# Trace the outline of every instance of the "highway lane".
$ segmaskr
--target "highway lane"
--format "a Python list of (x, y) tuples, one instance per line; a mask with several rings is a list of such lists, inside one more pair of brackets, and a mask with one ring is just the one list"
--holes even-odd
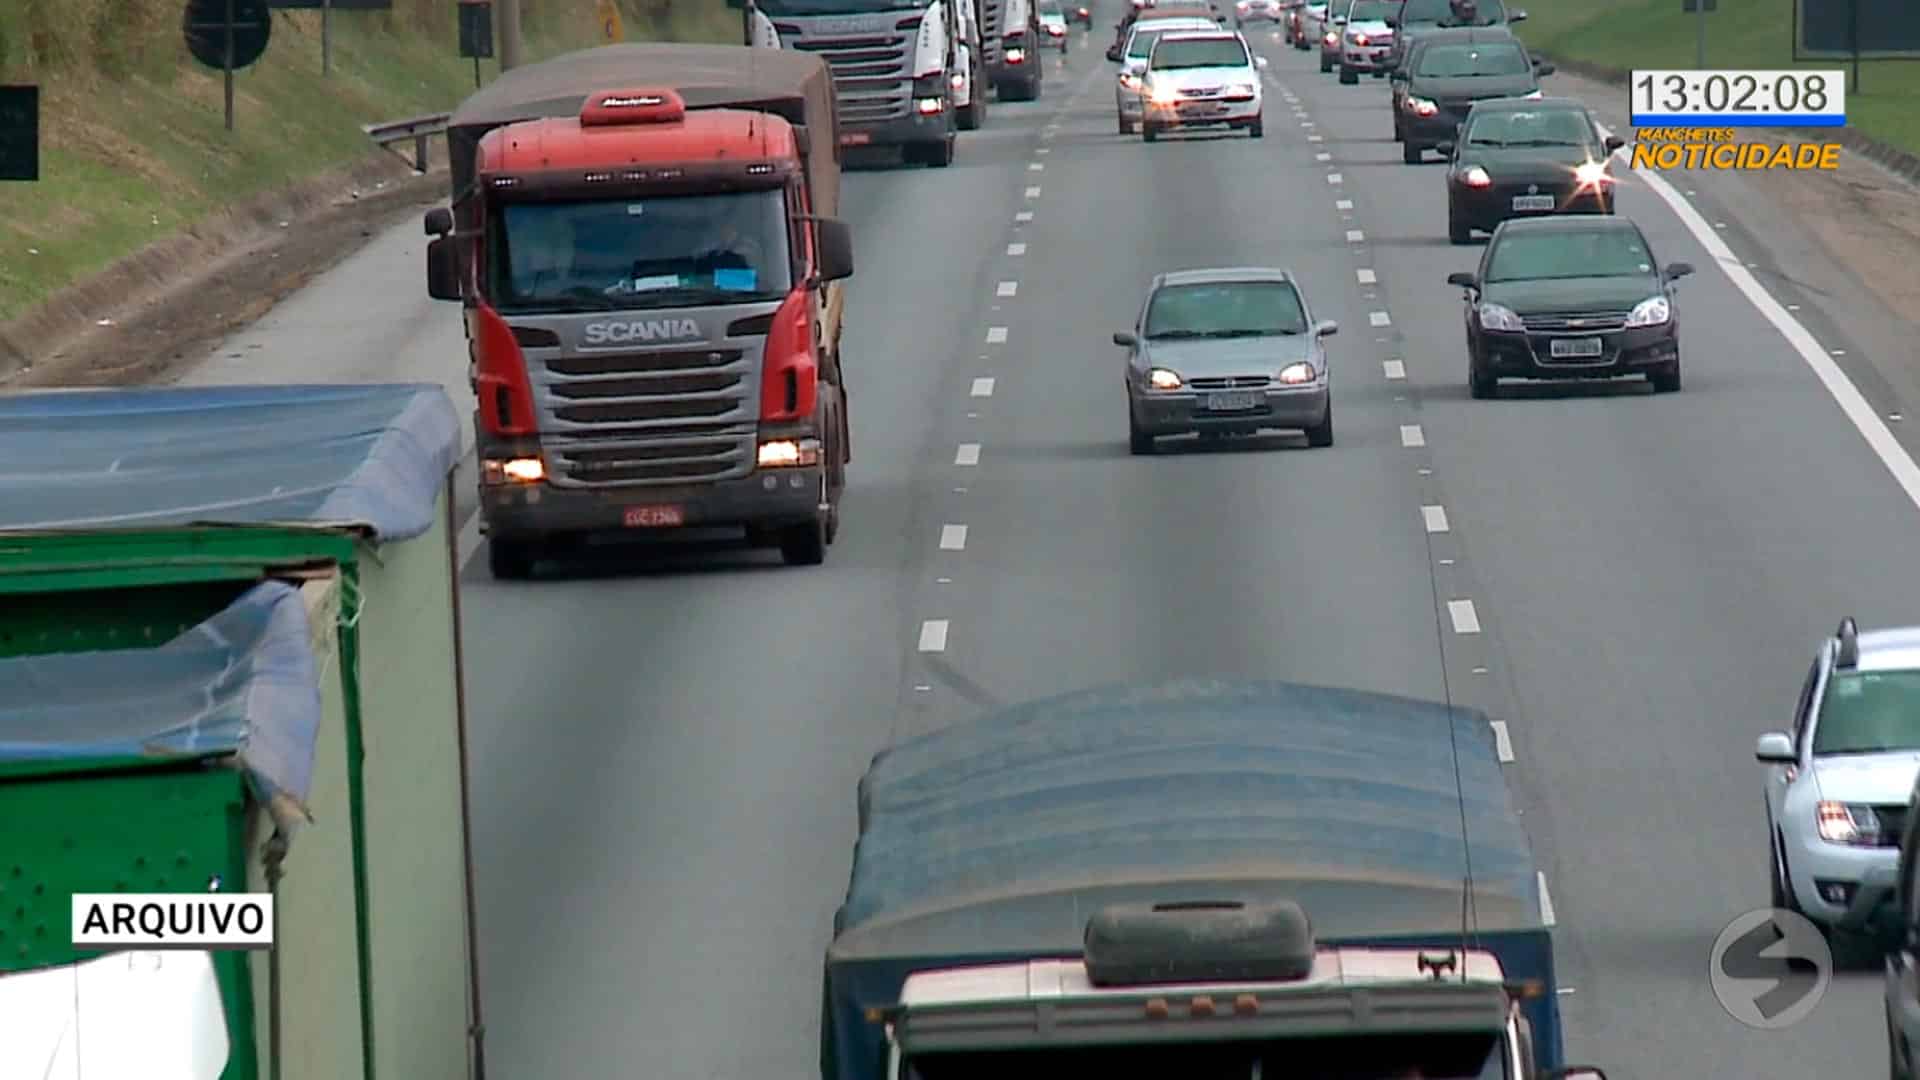
[[(1443, 165), (1405, 166), (1388, 134), (1384, 84), (1345, 87), (1311, 72), (1307, 56), (1272, 46), (1273, 70), (1305, 99), (1367, 240), (1351, 250), (1352, 264), (1376, 269), (1378, 306), (1391, 311), (1451, 522), (1486, 590), (1479, 604), (1492, 681), (1507, 709), (1532, 831), (1545, 858), (1558, 914), (1571, 1054), (1626, 1078), (1686, 1075), (1799, 1076), (1884, 1067), (1877, 982), (1871, 973), (1841, 977), (1815, 1014), (1784, 1034), (1752, 1032), (1725, 1016), (1711, 996), (1706, 964), (1715, 935), (1738, 912), (1765, 905), (1768, 860), (1752, 737), (1786, 724), (1816, 639), (1849, 613), (1869, 625), (1920, 616), (1920, 582), (1911, 571), (1920, 515), (1813, 374), (1643, 180), (1624, 182), (1618, 207), (1647, 229), (1660, 261), (1689, 260), (1701, 271), (1681, 285), (1684, 392), (1656, 399), (1642, 386), (1509, 389), (1498, 402), (1467, 398), (1460, 292), (1443, 284), (1449, 271), (1474, 268), (1481, 246), (1454, 248), (1445, 239)], [(1824, 345), (1863, 358), (1870, 353), (1829, 329)], [(1719, 177), (1695, 176), (1686, 185), (1709, 197)]]

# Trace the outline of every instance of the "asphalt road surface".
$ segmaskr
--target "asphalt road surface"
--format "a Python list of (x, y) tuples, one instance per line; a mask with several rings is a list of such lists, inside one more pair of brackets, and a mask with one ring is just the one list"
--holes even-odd
[[(1112, 680), (1203, 674), (1283, 678), (1456, 699), (1497, 716), (1556, 914), (1570, 1057), (1623, 1079), (1829, 1076), (1884, 1069), (1876, 978), (1844, 974), (1812, 1017), (1781, 1033), (1747, 1030), (1716, 1005), (1706, 973), (1711, 942), (1733, 916), (1766, 903), (1766, 849), (1754, 735), (1785, 724), (1814, 643), (1846, 613), (1869, 625), (1920, 620), (1920, 512), (1863, 432), (1899, 464), (1870, 344), (1902, 337), (1850, 308), (1854, 291), (1806, 254), (1769, 252), (1765, 209), (1718, 177), (1684, 181), (1688, 222), (1643, 179), (1624, 183), (1619, 208), (1645, 225), (1659, 258), (1700, 268), (1681, 288), (1686, 390), (1655, 399), (1643, 385), (1511, 388), (1497, 402), (1468, 399), (1459, 292), (1443, 282), (1479, 255), (1445, 240), (1442, 166), (1400, 164), (1380, 81), (1345, 88), (1260, 31), (1251, 35), (1270, 58), (1267, 134), (1174, 136), (1152, 146), (1114, 133), (1106, 15), (1053, 67), (1041, 102), (998, 106), (948, 169), (857, 172), (844, 188), (859, 251), (846, 332), (855, 454), (841, 537), (823, 568), (784, 569), (775, 553), (712, 549), (664, 557), (602, 552), (531, 583), (496, 584), (469, 558), (465, 579), (489, 1060), (499, 1077), (797, 1078), (816, 1070), (820, 961), (854, 841), (854, 783), (875, 750), (990, 707)], [(1317, 316), (1334, 318), (1336, 446), (1313, 451), (1293, 437), (1137, 459), (1127, 455), (1120, 351), (1111, 345), (1155, 271), (1226, 264), (1282, 264), (1301, 274)], [(469, 408), (457, 311), (425, 299), (419, 222), (411, 218), (221, 350), (193, 381), (435, 380)], [(1819, 338), (1804, 357), (1746, 295), (1742, 262), (1756, 262), (1764, 286)], [(1846, 413), (1815, 367), (1850, 372), (1867, 397)]]

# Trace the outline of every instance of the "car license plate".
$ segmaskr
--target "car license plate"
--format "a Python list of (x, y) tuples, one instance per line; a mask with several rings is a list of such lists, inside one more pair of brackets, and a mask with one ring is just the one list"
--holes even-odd
[(1207, 410), (1216, 412), (1245, 411), (1256, 408), (1258, 403), (1258, 394), (1248, 391), (1209, 393), (1207, 400)]
[(1514, 211), (1550, 211), (1556, 208), (1556, 198), (1551, 195), (1523, 195), (1513, 197), (1512, 203)]
[(854, 132), (841, 134), (840, 141), (841, 145), (865, 145), (871, 142), (871, 132)]
[(1554, 358), (1589, 358), (1601, 356), (1603, 343), (1597, 338), (1556, 338), (1550, 342), (1550, 355)]
[(624, 525), (631, 528), (652, 528), (681, 526), (685, 524), (684, 508), (677, 505), (649, 505), (626, 508), (624, 515)]

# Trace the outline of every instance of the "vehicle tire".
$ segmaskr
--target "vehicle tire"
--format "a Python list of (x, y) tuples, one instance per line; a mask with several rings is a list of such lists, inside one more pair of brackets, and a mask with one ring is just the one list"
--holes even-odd
[(784, 562), (791, 566), (809, 566), (822, 564), (825, 559), (825, 549), (828, 542), (828, 520), (823, 516), (810, 521), (783, 529), (779, 535), (779, 546)]
[(1679, 392), (1682, 388), (1682, 382), (1679, 362), (1677, 359), (1664, 367), (1649, 373), (1648, 380), (1656, 394), (1667, 394)]
[(1780, 856), (1778, 833), (1776, 828), (1770, 825), (1770, 907), (1780, 910), (1792, 910), (1791, 890), (1784, 880), (1784, 872)]
[(1130, 453), (1135, 456), (1149, 456), (1155, 453), (1156, 446), (1154, 437), (1139, 427), (1129, 404), (1128, 419)]
[(1464, 245), (1470, 243), (1472, 238), (1472, 230), (1470, 226), (1450, 212), (1448, 222), (1448, 233), (1450, 242), (1455, 245)]
[(956, 122), (960, 130), (967, 131), (978, 130), (981, 125), (982, 116), (981, 103), (976, 100), (956, 110)]
[(1889, 1063), (1889, 1075), (1892, 1080), (1914, 1080), (1912, 1050), (1894, 1023), (1891, 1008), (1883, 1009), (1886, 1015)]
[(941, 143), (928, 145), (924, 158), (924, 163), (930, 167), (941, 168), (950, 166), (954, 159), (955, 151), (955, 140), (950, 137)]
[(1122, 135), (1130, 135), (1134, 133), (1134, 125), (1123, 116), (1118, 116), (1117, 120), (1118, 132)]
[(495, 536), (488, 539), (488, 563), (490, 574), (495, 580), (523, 580), (532, 576), (538, 553), (536, 544), (530, 541)]
[(1472, 398), (1478, 400), (1492, 399), (1497, 395), (1498, 383), (1497, 377), (1485, 370), (1482, 359), (1477, 353), (1470, 351), (1469, 360), (1469, 391)]
[(1042, 96), (1042, 79), (1036, 76), (1026, 88), (1022, 100), (1029, 101), (1039, 101)]
[(1262, 116), (1256, 116), (1248, 125), (1247, 129), (1250, 137), (1257, 139), (1262, 138), (1264, 133)]
[(1358, 73), (1346, 65), (1342, 64), (1339, 70), (1338, 81), (1343, 85), (1357, 85), (1359, 78)]
[(1404, 163), (1411, 165), (1418, 165), (1423, 163), (1425, 150), (1422, 146), (1411, 141), (1404, 141), (1402, 145)]
[(1320, 73), (1327, 73), (1333, 71), (1333, 61), (1323, 51), (1320, 60)]
[(1159, 125), (1151, 121), (1142, 120), (1141, 131), (1143, 141), (1151, 143), (1156, 141), (1160, 132)]
[(1393, 128), (1395, 141), (1404, 143), (1406, 138), (1404, 126), (1400, 118), (1397, 114), (1397, 108)]
[(1327, 411), (1320, 424), (1304, 429), (1308, 447), (1319, 448), (1331, 447), (1334, 443), (1333, 418), (1333, 410), (1330, 397)]

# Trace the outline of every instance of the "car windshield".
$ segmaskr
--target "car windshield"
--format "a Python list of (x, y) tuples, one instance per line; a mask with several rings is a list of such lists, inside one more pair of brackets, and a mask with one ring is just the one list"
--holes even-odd
[(1527, 234), (1506, 233), (1495, 240), (1488, 259), (1487, 282), (1598, 277), (1635, 277), (1653, 274), (1653, 259), (1641, 238), (1629, 229), (1608, 228), (1571, 230), (1557, 229)]
[(610, 200), (509, 203), (496, 210), (498, 242), (491, 245), (490, 299), (501, 313), (657, 309), (778, 298), (792, 287), (784, 192), (767, 191), (643, 197)]
[(1591, 148), (1595, 141), (1592, 125), (1584, 113), (1572, 109), (1503, 111), (1473, 117), (1467, 132), (1468, 145), (1498, 147), (1563, 146)]
[(1063, 1077), (1165, 1076), (1191, 1080), (1247, 1080), (1260, 1077), (1355, 1080), (1399, 1080), (1414, 1076), (1430, 1080), (1504, 1080), (1508, 1043), (1499, 1034), (1425, 1034), (1418, 1039), (1375, 1035), (1364, 1040), (1351, 1037), (1296, 1038), (1268, 1041), (1244, 1040), (1163, 1044), (1135, 1043), (1117, 1045), (938, 1053), (912, 1056), (902, 1074), (908, 1080), (1058, 1080)]
[(1039, 6), (1038, 11), (1042, 17), (1060, 17), (1064, 18), (1064, 11), (1058, 4), (1044, 3)]
[(1841, 673), (1832, 677), (1821, 705), (1812, 748), (1815, 755), (1853, 754), (1920, 749), (1920, 670)]
[(1395, 16), (1396, 3), (1392, 0), (1355, 0), (1348, 15), (1349, 21), (1354, 23), (1369, 22), (1383, 22)]
[(1433, 44), (1423, 51), (1415, 70), (1415, 75), (1436, 78), (1503, 77), (1527, 74), (1532, 68), (1518, 44), (1507, 43), (1485, 44)]
[(1299, 295), (1291, 283), (1280, 281), (1244, 281), (1164, 286), (1153, 295), (1145, 323), (1145, 338), (1154, 339), (1296, 335), (1306, 331), (1306, 315)]
[(1456, 18), (1449, 0), (1407, 0), (1401, 14), (1401, 25), (1422, 24), (1452, 26), (1488, 26), (1500, 24), (1505, 21), (1506, 14), (1501, 0), (1480, 0), (1475, 6), (1474, 18), (1467, 20)]
[(1157, 71), (1221, 67), (1246, 67), (1252, 64), (1245, 48), (1237, 38), (1206, 38), (1201, 39), (1178, 39), (1163, 41), (1152, 50), (1150, 67)]
[(1170, 28), (1162, 26), (1149, 29), (1139, 29), (1135, 31), (1127, 53), (1130, 58), (1143, 59), (1152, 54), (1154, 44), (1166, 33), (1181, 29), (1189, 29), (1185, 27)]

